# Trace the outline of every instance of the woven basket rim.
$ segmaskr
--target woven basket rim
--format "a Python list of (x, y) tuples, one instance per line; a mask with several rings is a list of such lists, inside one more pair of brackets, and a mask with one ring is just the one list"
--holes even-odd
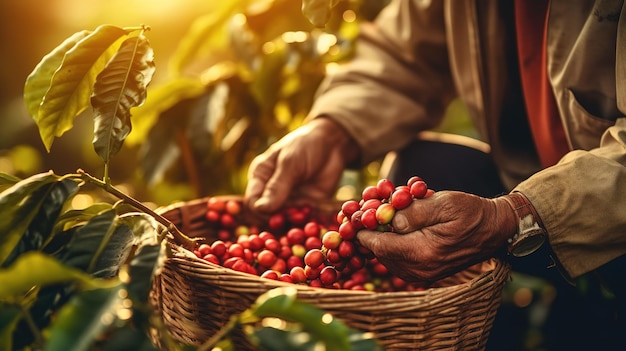
[[(491, 257), (470, 267), (475, 269), (480, 265), (480, 270), (473, 278), (458, 284), (442, 287), (433, 287), (422, 290), (406, 291), (377, 291), (336, 289), (321, 287), (317, 287), (301, 284), (296, 284), (265, 278), (248, 273), (238, 271), (209, 262), (198, 257), (191, 251), (175, 242), (169, 235), (166, 243), (172, 254), (172, 258), (183, 259), (199, 268), (209, 269), (215, 272), (220, 272), (244, 281), (259, 282), (266, 286), (274, 287), (295, 287), (299, 291), (321, 293), (329, 293), (341, 291), (341, 295), (350, 294), (357, 296), (371, 295), (376, 296), (413, 297), (430, 295), (436, 293), (446, 294), (458, 290), (466, 291), (482, 281), (502, 271), (508, 271), (509, 267), (507, 262), (497, 257)], [(233, 194), (208, 196), (185, 201), (179, 201), (156, 209), (155, 212), (161, 214), (187, 206), (191, 206), (205, 203), (208, 199), (217, 197), (226, 200), (242, 200), (244, 196)], [(342, 202), (331, 199), (315, 201), (314, 206), (327, 206), (334, 208)], [(504, 274), (503, 279), (508, 279), (508, 275)], [(314, 204), (306, 201), (302, 203)]]
[(183, 247), (171, 242), (167, 242), (173, 249), (170, 259), (174, 260), (178, 259), (187, 261), (197, 268), (204, 268), (212, 271), (216, 273), (219, 272), (226, 274), (230, 277), (236, 277), (242, 281), (259, 282), (266, 286), (285, 287), (294, 287), (300, 291), (331, 293), (339, 291), (341, 295), (351, 294), (358, 295), (362, 295), (404, 297), (410, 297), (423, 296), (435, 294), (447, 294), (452, 291), (470, 289), (481, 281), (503, 270), (507, 270), (507, 263), (500, 259), (494, 257), (479, 263), (483, 266), (493, 266), (492, 268), (486, 269), (470, 280), (459, 284), (449, 286), (428, 288), (423, 290), (405, 291), (372, 291), (362, 290), (334, 289), (321, 287), (317, 287), (301, 284), (296, 284), (274, 280), (243, 272), (240, 272), (199, 258), (192, 252)]

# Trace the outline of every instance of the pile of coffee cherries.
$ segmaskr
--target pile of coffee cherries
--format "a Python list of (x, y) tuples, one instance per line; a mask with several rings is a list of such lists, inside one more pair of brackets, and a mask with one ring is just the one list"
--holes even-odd
[(269, 279), (324, 288), (376, 291), (407, 291), (424, 289), (389, 273), (386, 267), (367, 249), (356, 242), (356, 232), (361, 229), (393, 231), (391, 222), (396, 211), (408, 207), (412, 201), (428, 197), (434, 193), (420, 177), (414, 176), (405, 185), (395, 186), (389, 179), (382, 179), (374, 186), (369, 186), (364, 189), (359, 200), (347, 200), (336, 215), (323, 217), (311, 206), (289, 206), (269, 217), (264, 225), (252, 225), (244, 223), (243, 208), (240, 200), (220, 197), (210, 197), (207, 202), (206, 219), (217, 234), (214, 241), (201, 244), (194, 252), (197, 257), (217, 265)]

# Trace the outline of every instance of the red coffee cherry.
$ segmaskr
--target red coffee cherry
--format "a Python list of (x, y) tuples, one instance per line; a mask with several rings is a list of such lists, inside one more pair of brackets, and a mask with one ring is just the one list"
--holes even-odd
[(380, 179), (377, 184), (376, 186), (378, 195), (380, 199), (389, 199), (392, 193), (395, 189), (393, 182), (387, 179)]
[(423, 181), (419, 180), (413, 183), (410, 187), (410, 192), (411, 194), (414, 198), (419, 199), (423, 198), (426, 194), (428, 190), (427, 184)]
[(317, 268), (322, 265), (325, 259), (325, 256), (323, 252), (319, 249), (312, 249), (307, 252), (304, 257), (304, 263), (312, 268)]
[(412, 196), (408, 190), (404, 189), (396, 189), (391, 196), (391, 203), (393, 207), (397, 210), (400, 210), (405, 208), (409, 206), (412, 201), (413, 201)]
[(379, 195), (376, 186), (368, 186), (363, 189), (362, 194), (362, 199), (365, 201), (372, 199), (379, 199)]
[(361, 221), (363, 225), (364, 228), (371, 230), (375, 230), (378, 226), (378, 222), (376, 216), (376, 209), (372, 208), (371, 208), (364, 211), (362, 217), (361, 216)]

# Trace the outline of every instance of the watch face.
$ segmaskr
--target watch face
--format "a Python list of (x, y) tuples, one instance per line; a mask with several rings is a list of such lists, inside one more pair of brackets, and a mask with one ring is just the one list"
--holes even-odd
[(539, 233), (531, 234), (518, 239), (512, 243), (511, 255), (518, 257), (526, 256), (534, 252), (540, 248), (543, 244), (545, 240), (545, 234), (541, 232)]

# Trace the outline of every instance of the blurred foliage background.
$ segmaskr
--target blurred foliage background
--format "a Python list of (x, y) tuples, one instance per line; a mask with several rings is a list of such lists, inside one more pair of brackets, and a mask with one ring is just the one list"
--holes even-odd
[(58, 174), (72, 173), (80, 168), (99, 176), (103, 166), (91, 147), (92, 121), (88, 111), (74, 121), (74, 127), (56, 140), (49, 154), (45, 151), (32, 118), (27, 114), (22, 97), (25, 79), (41, 58), (72, 33), (106, 24), (125, 26), (149, 25), (152, 29), (147, 35), (154, 50), (157, 69), (144, 106), (132, 110), (133, 131), (119, 154), (111, 162), (109, 174), (113, 182), (133, 196), (155, 207), (178, 201), (223, 193), (242, 193), (245, 186), (245, 172), (251, 159), (278, 138), (299, 125), (306, 114), (315, 90), (329, 64), (340, 61), (349, 56), (351, 41), (357, 33), (357, 21), (371, 19), (387, 1), (346, 1), (337, 6), (325, 30), (314, 29), (302, 14), (299, 1), (236, 0), (225, 2), (192, 0), (172, 1), (119, 0), (103, 1), (56, 0), (47, 2), (27, 0), (18, 2), (8, 1), (0, 3), (0, 52), (2, 56), (0, 68), (0, 114), (3, 126), (0, 130), (0, 171), (21, 177), (51, 169)]

